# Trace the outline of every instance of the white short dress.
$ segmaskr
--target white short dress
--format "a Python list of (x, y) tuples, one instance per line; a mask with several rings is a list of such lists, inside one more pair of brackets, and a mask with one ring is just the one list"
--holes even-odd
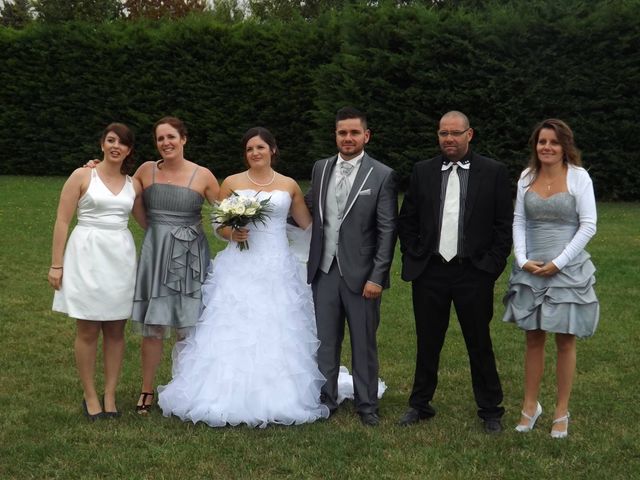
[(128, 220), (136, 195), (131, 178), (127, 176), (124, 187), (117, 195), (112, 193), (100, 179), (98, 172), (94, 169), (91, 173), (91, 181), (86, 193), (79, 199), (77, 211), (77, 223), (67, 242), (64, 256), (62, 286), (54, 295), (52, 311), (66, 313), (71, 318), (98, 321), (107, 321), (128, 319), (132, 311), (136, 269), (136, 251), (132, 235), (128, 228)]

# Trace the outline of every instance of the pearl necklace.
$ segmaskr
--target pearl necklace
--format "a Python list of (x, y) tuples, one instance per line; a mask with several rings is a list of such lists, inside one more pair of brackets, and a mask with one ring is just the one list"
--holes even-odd
[(249, 173), (248, 169), (245, 173), (250, 182), (257, 186), (263, 187), (271, 185), (274, 181), (275, 179), (276, 173), (273, 169), (273, 174), (271, 180), (266, 183), (260, 183), (253, 180), (249, 174)]

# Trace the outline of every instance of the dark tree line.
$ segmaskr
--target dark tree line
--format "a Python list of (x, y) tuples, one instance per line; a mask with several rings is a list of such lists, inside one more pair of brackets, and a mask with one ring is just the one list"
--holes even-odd
[(476, 132), (473, 149), (506, 162), (514, 179), (527, 162), (527, 140), (534, 124), (546, 117), (561, 117), (572, 126), (600, 198), (640, 200), (640, 180), (635, 142), (640, 96), (640, 0), (566, 1), (534, 0), (526, 2), (490, 2), (482, 8), (443, 6), (424, 1), (402, 6), (399, 2), (358, 3), (327, 10), (311, 20), (298, 14), (287, 21), (253, 17), (239, 21), (207, 12), (178, 19), (142, 19), (95, 23), (80, 21), (55, 23), (33, 22), (24, 29), (0, 28), (0, 154), (0, 174), (64, 175), (96, 154), (99, 131), (112, 120), (129, 123), (138, 134), (137, 160), (156, 158), (150, 131), (155, 120), (169, 113), (185, 119), (192, 134), (186, 147), (189, 158), (211, 167), (220, 178), (243, 167), (237, 139), (251, 126), (264, 125), (276, 133), (283, 156), (278, 169), (297, 178), (307, 178), (314, 160), (333, 153), (333, 116), (336, 109), (349, 103), (368, 111), (373, 135), (368, 151), (396, 169), (405, 180), (415, 162), (437, 153), (436, 125), (440, 116), (451, 108), (466, 111)]
[(123, 19), (133, 20), (148, 19), (180, 18), (187, 15), (207, 12), (217, 19), (227, 22), (238, 22), (247, 18), (289, 20), (296, 18), (313, 19), (317, 18), (329, 10), (339, 10), (359, 4), (371, 8), (387, 5), (398, 7), (418, 5), (436, 9), (452, 9), (485, 10), (489, 5), (508, 4), (513, 0), (416, 0), (216, 0), (210, 2), (204, 0), (6, 0), (0, 11), (0, 24), (7, 27), (22, 28), (33, 20), (48, 23), (58, 23), (77, 20), (100, 23)]
[(94, 23), (100, 23), (123, 19), (135, 20), (144, 19), (179, 18), (192, 13), (204, 12), (207, 8), (206, 0), (7, 0), (0, 10), (2, 25), (15, 28), (22, 28), (32, 21), (52, 24), (73, 21), (84, 21)]

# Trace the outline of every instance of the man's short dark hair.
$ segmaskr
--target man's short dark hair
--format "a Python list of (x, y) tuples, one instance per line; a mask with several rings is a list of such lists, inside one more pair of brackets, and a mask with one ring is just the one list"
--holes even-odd
[(350, 119), (360, 119), (365, 130), (367, 129), (367, 118), (365, 113), (355, 108), (350, 106), (346, 106), (338, 110), (336, 114), (336, 124), (340, 121)]

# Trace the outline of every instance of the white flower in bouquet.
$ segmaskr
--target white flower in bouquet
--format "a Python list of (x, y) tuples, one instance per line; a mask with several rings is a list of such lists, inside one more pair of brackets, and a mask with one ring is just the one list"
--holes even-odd
[[(270, 197), (260, 201), (256, 196), (250, 196), (240, 195), (233, 190), (230, 196), (220, 202), (214, 204), (211, 216), (213, 223), (223, 226), (229, 226), (233, 229), (238, 229), (244, 227), (250, 223), (256, 225), (258, 222), (264, 224), (271, 211), (270, 201)], [(244, 250), (249, 248), (248, 240), (237, 244), (237, 248)]]

